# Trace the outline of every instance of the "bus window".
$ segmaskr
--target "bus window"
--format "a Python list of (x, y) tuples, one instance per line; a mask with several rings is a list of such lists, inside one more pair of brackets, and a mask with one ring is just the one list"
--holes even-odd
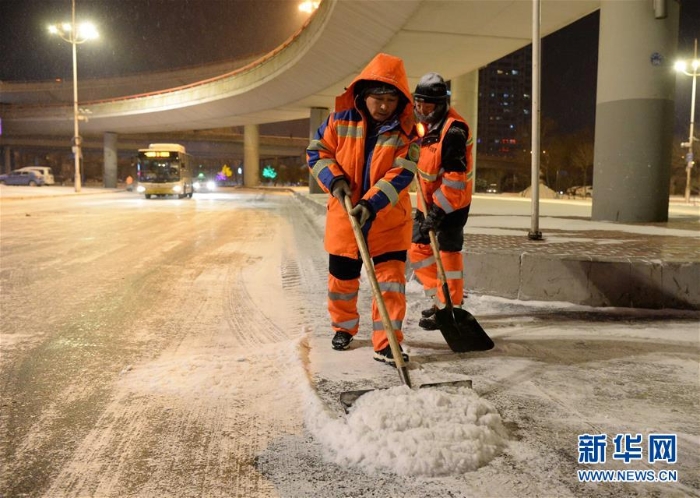
[(141, 181), (158, 183), (173, 182), (180, 181), (179, 166), (178, 162), (163, 158), (155, 158), (139, 157), (139, 166)]

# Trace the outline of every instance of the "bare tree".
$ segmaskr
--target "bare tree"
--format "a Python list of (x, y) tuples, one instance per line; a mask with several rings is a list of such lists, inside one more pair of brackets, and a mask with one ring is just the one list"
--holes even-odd
[(585, 129), (571, 135), (572, 141), (570, 160), (571, 166), (580, 171), (582, 178), (582, 185), (585, 186), (591, 183), (588, 179), (588, 172), (592, 171), (594, 160), (594, 147), (593, 132), (589, 129)]
[[(680, 147), (682, 142), (688, 139), (679, 135), (674, 137), (672, 147), (672, 151), (671, 160), (669, 164), (670, 170), (670, 195), (683, 195), (687, 179), (686, 168), (687, 166), (686, 155), (689, 149)], [(692, 188), (692, 181), (691, 183), (691, 190)]]
[(552, 153), (557, 147), (560, 137), (557, 133), (558, 128), (558, 124), (555, 120), (544, 116), (541, 122), (540, 133), (541, 154), (540, 159), (540, 180), (550, 187), (554, 186), (554, 176), (553, 169), (555, 169), (557, 161), (553, 159)]

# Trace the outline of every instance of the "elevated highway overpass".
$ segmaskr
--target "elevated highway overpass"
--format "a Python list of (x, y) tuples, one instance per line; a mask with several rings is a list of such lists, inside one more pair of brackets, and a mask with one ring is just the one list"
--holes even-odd
[[(88, 120), (81, 123), (81, 134), (141, 133), (206, 129), (284, 121), (309, 117), (309, 108), (332, 108), (335, 98), (376, 53), (383, 51), (404, 58), (411, 86), (426, 72), (436, 69), (449, 80), (469, 73), (531, 42), (531, 2), (519, 0), (490, 0), (468, 1), (418, 0), (385, 1), (367, 0), (324, 0), (309, 21), (286, 43), (274, 51), (241, 67), (216, 75), (207, 67), (184, 74), (173, 73), (170, 80), (190, 82), (143, 93), (148, 86), (148, 76), (137, 77), (130, 83), (121, 81), (94, 83), (89, 90), (92, 100), (86, 101), (80, 89), (80, 107)], [(37, 85), (2, 83), (3, 134), (71, 135), (73, 130), (72, 88), (55, 84)], [(551, 33), (599, 8), (599, 0), (544, 0), (542, 6), (542, 35)], [(127, 84), (133, 90), (133, 94), (116, 97), (114, 88)], [(158, 79), (167, 86), (166, 76), (161, 73)]]
[[(134, 77), (127, 86), (137, 91), (128, 95), (116, 95), (110, 82), (92, 83), (89, 102), (81, 98), (80, 108), (85, 120), (80, 124), (81, 135), (159, 133), (241, 126), (252, 136), (246, 151), (254, 165), (258, 147), (255, 125), (308, 118), (314, 130), (333, 106), (334, 99), (377, 52), (386, 52), (403, 58), (411, 87), (427, 71), (437, 71), (452, 81), (453, 101), (473, 126), (476, 122), (479, 68), (532, 42), (532, 2), (521, 0), (415, 0), (387, 1), (365, 0), (324, 0), (309, 21), (289, 40), (273, 52), (239, 67), (200, 68), (185, 76), (176, 72), (162, 82), (166, 89), (151, 90), (148, 76)], [(599, 73), (599, 108), (601, 88), (607, 93), (601, 102), (644, 101), (641, 118), (647, 121), (659, 100), (664, 114), (674, 101), (667, 77), (649, 74), (648, 57), (656, 49), (671, 57), (677, 37), (678, 8), (672, 0), (668, 2), (669, 15), (657, 21), (648, 0), (611, 1), (591, 0), (541, 0), (541, 37), (553, 32), (600, 8), (609, 13), (601, 17), (601, 43), (608, 44), (613, 56), (609, 62), (601, 58), (601, 63), (611, 65), (633, 53), (636, 57), (623, 67), (605, 67), (602, 81)], [(30, 136), (73, 136), (73, 111), (70, 98), (65, 99), (65, 85), (2, 83), (0, 111), (3, 128), (0, 144)], [(626, 84), (650, 76), (650, 84)], [(649, 134), (649, 129), (632, 131), (638, 134)], [(609, 84), (606, 78), (619, 80)], [(167, 81), (179, 82), (168, 86)]]

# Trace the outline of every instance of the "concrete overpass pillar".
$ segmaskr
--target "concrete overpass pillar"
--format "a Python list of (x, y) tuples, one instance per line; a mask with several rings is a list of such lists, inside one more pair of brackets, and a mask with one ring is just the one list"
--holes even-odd
[(601, 4), (594, 163), (592, 219), (619, 222), (663, 222), (668, 220), (668, 213), (671, 149), (673, 136), (675, 76), (671, 68), (676, 52), (679, 21), (679, 7), (676, 1), (667, 0), (667, 18), (656, 20), (652, 3), (647, 0), (602, 0)]
[[(329, 110), (326, 108), (310, 108), (310, 141), (314, 138), (315, 134), (318, 129), (325, 121), (329, 114)], [(309, 193), (323, 193), (323, 191), (314, 177), (309, 172)]]
[(103, 176), (104, 188), (117, 188), (117, 133), (107, 132), (104, 135), (104, 157)]
[(473, 160), (474, 182), (476, 181), (477, 149), (478, 107), (479, 85), (478, 70), (474, 70), (451, 80), (451, 104), (455, 109), (467, 122), (470, 128), (473, 140)]
[(254, 187), (259, 185), (260, 181), (260, 177), (259, 166), (260, 162), (259, 149), (259, 129), (258, 125), (244, 125), (244, 162), (243, 166), (244, 182), (244, 187)]

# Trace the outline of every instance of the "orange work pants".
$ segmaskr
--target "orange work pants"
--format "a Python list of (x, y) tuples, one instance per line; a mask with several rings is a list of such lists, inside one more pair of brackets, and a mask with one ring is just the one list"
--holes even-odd
[[(404, 338), (401, 330), (406, 311), (405, 284), (405, 261), (390, 260), (381, 262), (375, 265), (375, 271), (380, 291), (397, 339), (400, 344)], [(329, 273), (328, 280), (328, 308), (334, 331), (345, 331), (353, 335), (357, 334), (359, 327), (359, 314), (357, 308), (357, 300), (360, 283), (360, 276), (347, 279), (340, 279)], [(375, 298), (372, 302), (372, 341), (374, 350), (379, 351), (389, 345), (387, 334)]]
[[(437, 295), (438, 300), (444, 308), (446, 301), (441, 284), (437, 275), (437, 266), (430, 244), (412, 243), (408, 255), (415, 275), (423, 287), (426, 296), (433, 298)], [(461, 306), (463, 301), (463, 260), (461, 252), (440, 251), (440, 255), (446, 276), (447, 284), (453, 306)]]

